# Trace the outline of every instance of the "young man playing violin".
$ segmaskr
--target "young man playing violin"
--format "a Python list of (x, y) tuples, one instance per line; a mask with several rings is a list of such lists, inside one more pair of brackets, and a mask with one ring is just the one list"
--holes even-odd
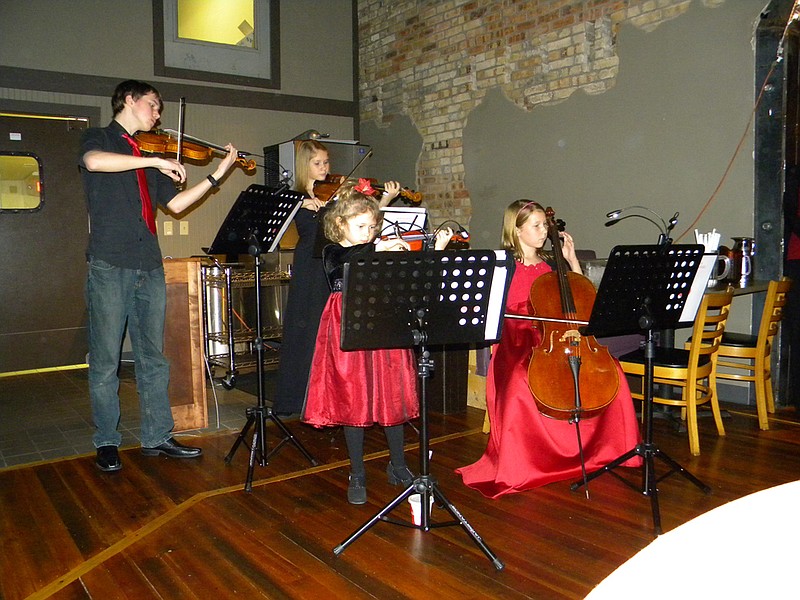
[(213, 174), (181, 192), (173, 184), (186, 181), (186, 170), (178, 160), (152, 155), (142, 157), (133, 136), (137, 133), (149, 131), (158, 123), (163, 105), (158, 91), (147, 83), (129, 80), (119, 84), (112, 97), (113, 120), (107, 127), (86, 129), (81, 141), (79, 163), (87, 199), (90, 233), (87, 252), (88, 270), (86, 293), (89, 319), (89, 387), (95, 431), (92, 441), (97, 449), (96, 466), (106, 472), (122, 469), (117, 447), (121, 444), (118, 368), (126, 324), (134, 353), (141, 417), (141, 452), (148, 456), (164, 455), (175, 458), (193, 458), (201, 455), (201, 449), (182, 445), (172, 437), (173, 421), (168, 396), (169, 364), (163, 353), (166, 289), (164, 271), (155, 226), (155, 211), (157, 204), (175, 214), (184, 211), (217, 186), (236, 160), (238, 151), (230, 144), (226, 146), (227, 154)]

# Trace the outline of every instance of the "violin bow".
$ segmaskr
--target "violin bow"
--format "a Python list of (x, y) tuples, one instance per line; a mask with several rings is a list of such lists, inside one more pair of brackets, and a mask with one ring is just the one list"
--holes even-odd
[(352, 176), (354, 172), (358, 169), (365, 160), (370, 157), (372, 153), (371, 147), (367, 152), (351, 170), (348, 175), (341, 179), (338, 185), (330, 195), (330, 199), (335, 198), (336, 194), (345, 182), (349, 180)]
[(177, 133), (177, 154), (176, 158), (178, 162), (182, 162), (182, 148), (184, 132), (184, 114), (186, 103), (185, 97), (180, 97), (179, 104), (178, 130)]

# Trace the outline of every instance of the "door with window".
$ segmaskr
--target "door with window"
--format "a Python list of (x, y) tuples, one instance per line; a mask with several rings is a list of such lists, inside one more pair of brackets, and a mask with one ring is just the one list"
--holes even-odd
[(80, 134), (87, 125), (84, 119), (58, 118), (0, 112), (0, 373), (85, 363), (88, 349), (86, 330), (87, 325), (84, 290), (86, 268), (85, 253), (88, 237), (88, 226), (84, 195), (77, 165)]

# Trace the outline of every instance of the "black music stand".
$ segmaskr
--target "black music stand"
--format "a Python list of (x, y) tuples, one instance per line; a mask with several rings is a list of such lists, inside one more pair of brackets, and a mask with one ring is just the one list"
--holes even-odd
[[(342, 350), (417, 347), (420, 388), (420, 436), (419, 453), (420, 473), (406, 489), (332, 551), (337, 555), (380, 520), (429, 532), (430, 528), (460, 525), (499, 571), (505, 565), (488, 547), (459, 511), (444, 495), (429, 468), (429, 442), (426, 383), (434, 366), (427, 347), (428, 343), (441, 345), (499, 340), (509, 278), (514, 262), (504, 251), (467, 250), (455, 251), (403, 253), (386, 252), (345, 264), (342, 318)], [(412, 494), (420, 494), (423, 509), (420, 525), (391, 519), (387, 516)], [(432, 497), (456, 520), (431, 524), (429, 508)]]
[[(605, 336), (645, 332), (644, 366), (643, 440), (632, 449), (571, 486), (573, 491), (592, 480), (609, 472), (634, 489), (650, 497), (655, 531), (657, 535), (662, 534), (657, 483), (677, 471), (706, 494), (712, 490), (661, 450), (653, 441), (653, 416), (654, 358), (657, 350), (653, 330), (677, 327), (679, 323), (692, 320), (698, 308), (697, 295), (705, 292), (706, 280), (699, 279), (693, 284), (705, 248), (700, 245), (685, 245), (663, 246), (640, 245), (636, 246), (617, 246), (612, 251), (599, 287), (589, 324), (581, 332), (588, 335)], [(635, 456), (643, 457), (641, 490), (612, 470)], [(656, 479), (654, 457), (669, 465), (670, 471)]]
[[(269, 188), (259, 185), (250, 185), (247, 190), (241, 193), (231, 209), (210, 248), (206, 249), (207, 254), (224, 254), (228, 255), (248, 253), (253, 256), (256, 322), (254, 345), (256, 351), (257, 405), (246, 410), (247, 420), (224, 461), (229, 465), (239, 445), (245, 441), (248, 431), (254, 425), (246, 482), (244, 488), (247, 492), (251, 491), (255, 462), (263, 467), (267, 465), (269, 458), (288, 442), (292, 443), (313, 466), (319, 464), (266, 404), (263, 378), (264, 342), (262, 336), (261, 295), (261, 254), (275, 251), (278, 247), (280, 240), (300, 207), (304, 198), (302, 193), (279, 188)], [(284, 437), (270, 452), (266, 451), (266, 419), (271, 420), (281, 431)]]

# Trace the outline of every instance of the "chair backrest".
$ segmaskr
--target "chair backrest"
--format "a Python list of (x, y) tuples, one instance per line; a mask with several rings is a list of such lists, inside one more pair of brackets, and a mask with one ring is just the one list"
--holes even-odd
[(695, 319), (691, 340), (689, 364), (695, 366), (701, 355), (715, 355), (719, 347), (724, 331), (733, 297), (733, 288), (729, 286), (724, 292), (706, 293), (703, 297)]
[(783, 317), (783, 313), (784, 307), (787, 301), (788, 292), (793, 282), (785, 277), (780, 280), (772, 280), (769, 284), (759, 327), (757, 343), (757, 347), (764, 349), (771, 344)]

